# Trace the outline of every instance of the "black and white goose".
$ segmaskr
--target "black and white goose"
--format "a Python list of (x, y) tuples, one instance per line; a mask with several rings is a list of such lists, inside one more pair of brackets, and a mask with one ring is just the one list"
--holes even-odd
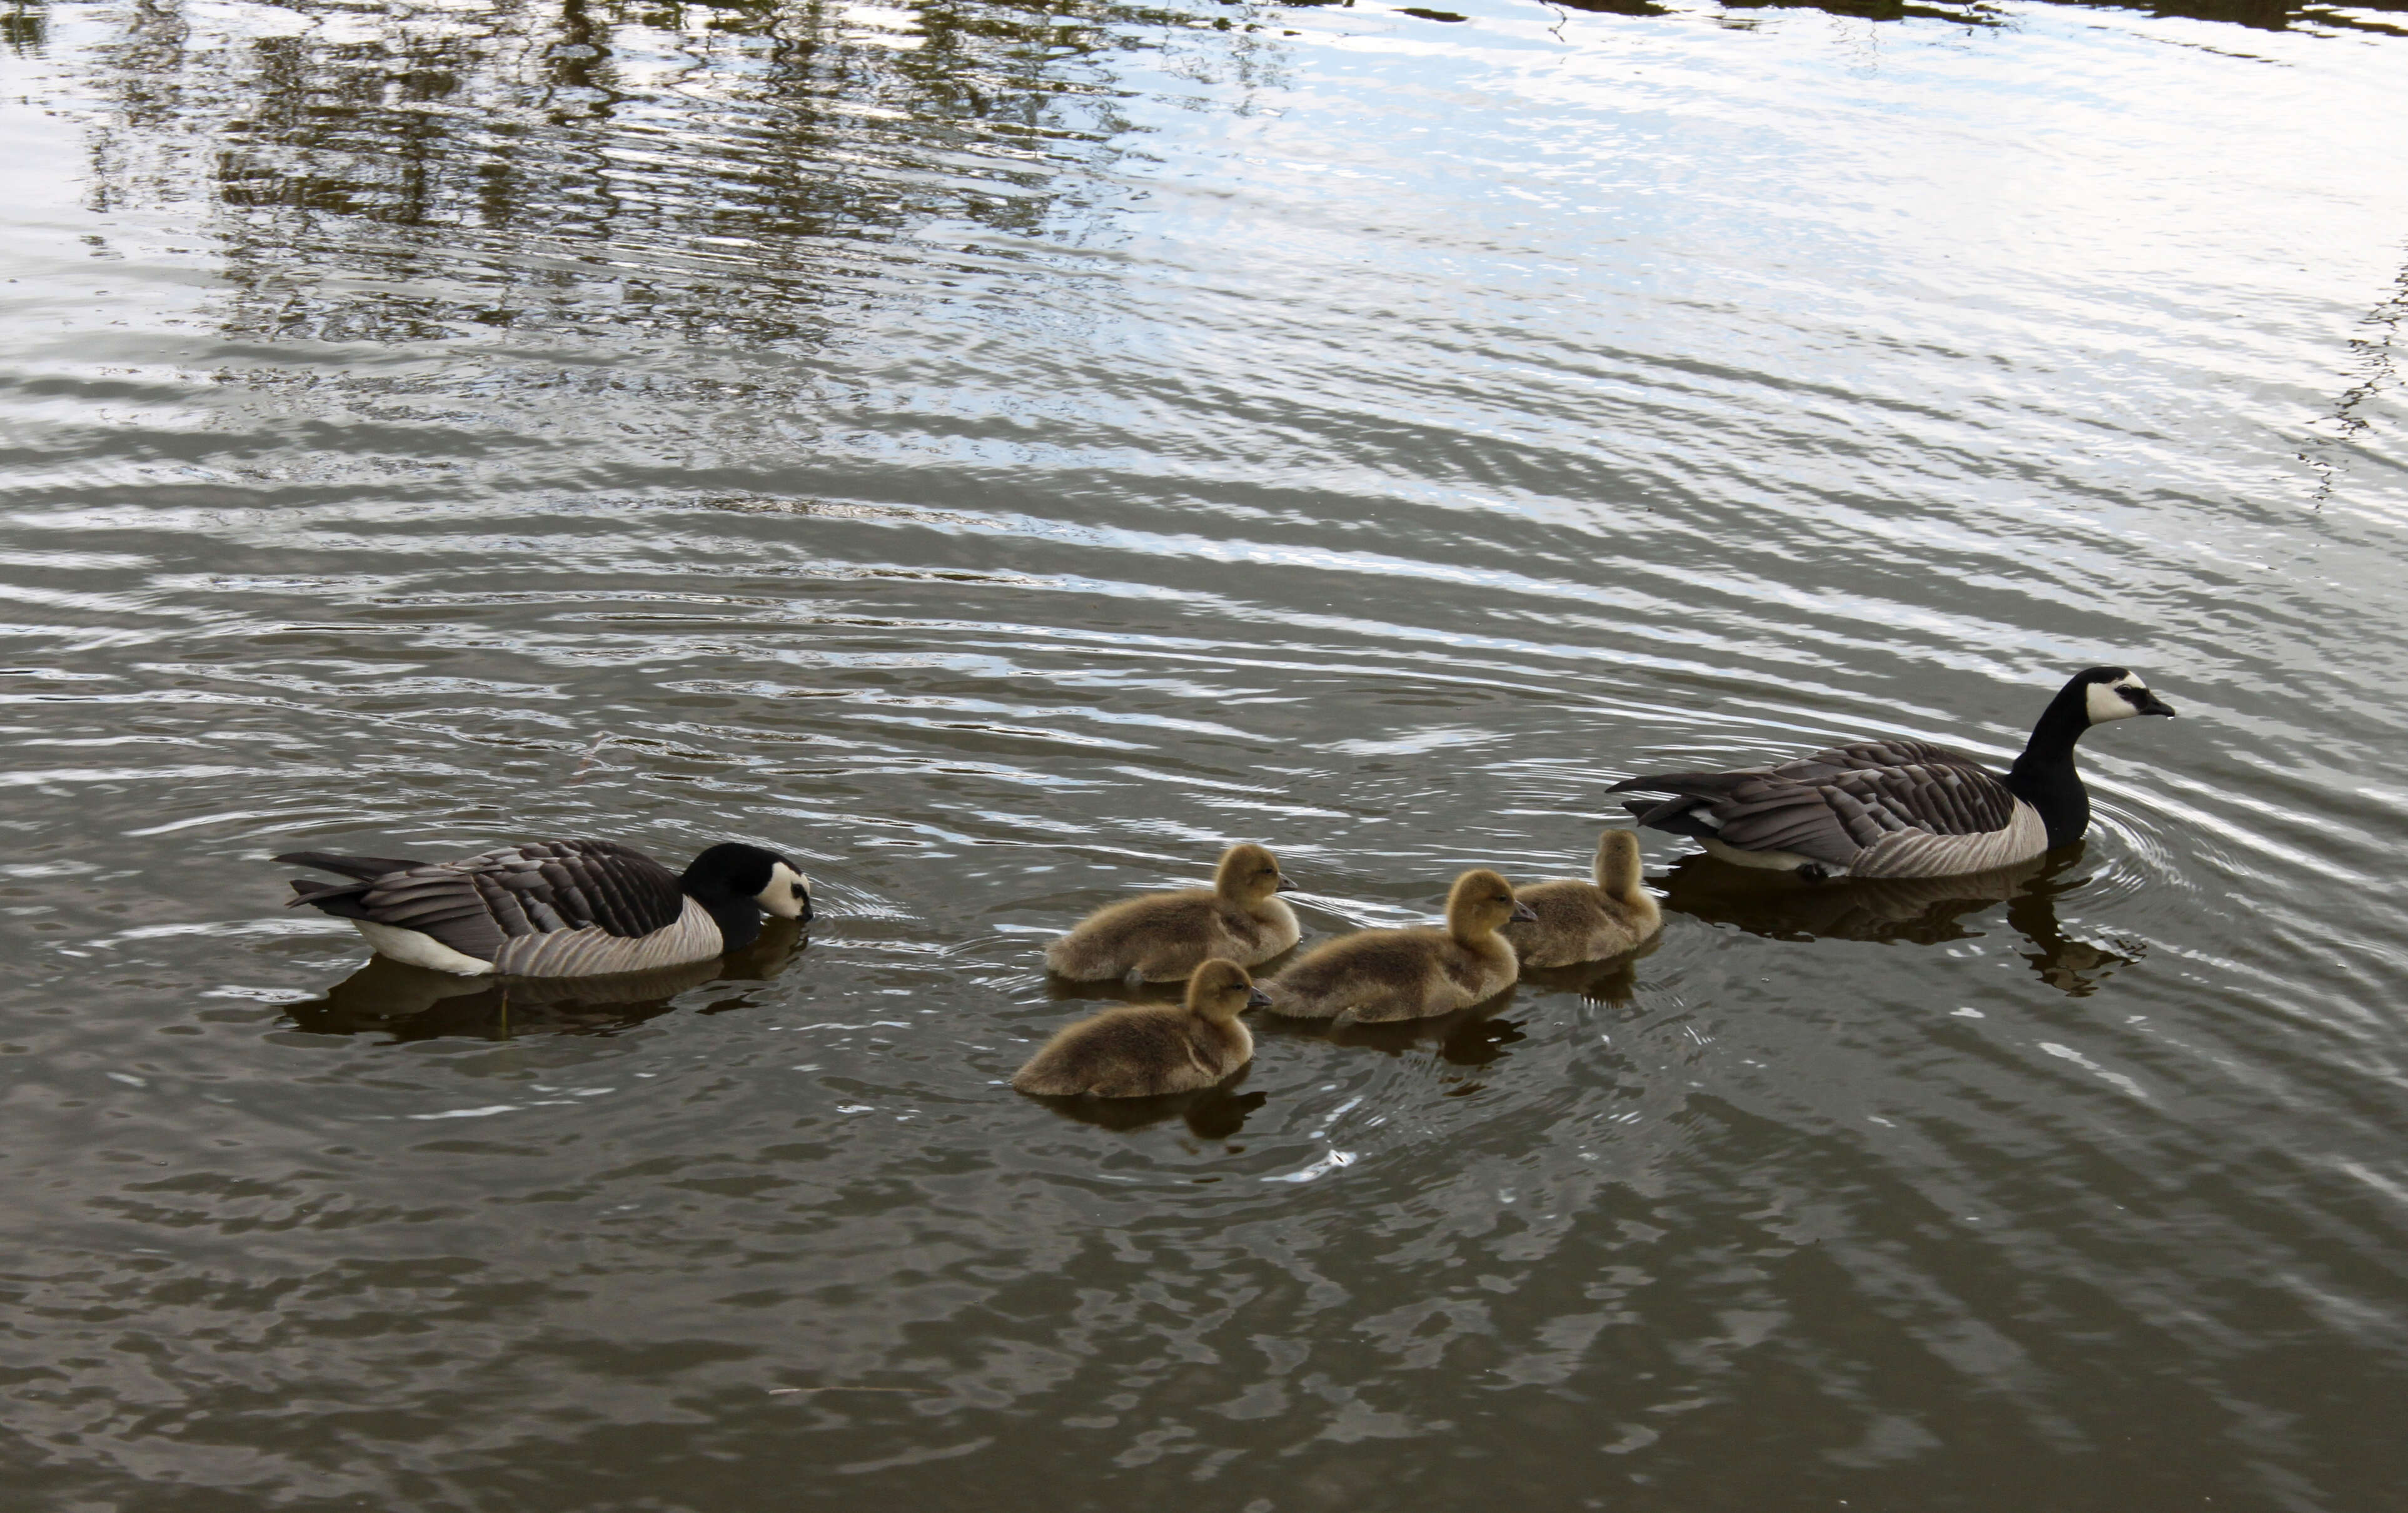
[(805, 920), (810, 917), (810, 883), (789, 858), (761, 847), (733, 843), (715, 845), (699, 854), (681, 875), (637, 850), (608, 841), (573, 840), (522, 843), (444, 863), (301, 851), (276, 857), (279, 863), (317, 868), (355, 880), (339, 884), (294, 879), (293, 906), (308, 905), (351, 922), (378, 953), (402, 962), (455, 973), (569, 977), (636, 972), (708, 959), (750, 944), (760, 933), (763, 914)]
[(2074, 674), (2042, 713), (2019, 757), (2004, 776), (1993, 774), (1975, 757), (1920, 741), (1899, 739), (1856, 742), (1771, 767), (1726, 772), (1648, 775), (1624, 780), (1608, 790), (1674, 795), (1625, 805), (1642, 826), (1699, 839), (1711, 854), (1738, 864), (1795, 872), (1809, 877), (1933, 877), (1983, 871), (2022, 861), (2083, 838), (2090, 819), (2089, 797), (2074, 765), (2074, 746), (2089, 727), (2134, 715), (2175, 713), (2127, 669), (2101, 666)]

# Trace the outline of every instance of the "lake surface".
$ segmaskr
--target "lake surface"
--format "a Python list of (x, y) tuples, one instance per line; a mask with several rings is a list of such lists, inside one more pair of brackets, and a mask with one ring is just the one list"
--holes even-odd
[[(9, 1505), (46, 1512), (1226, 1508), (2391, 1510), (2408, 1465), (2408, 1019), (2399, 867), (2408, 747), (2408, 8), (2248, 4), (1753, 7), (1455, 0), (1465, 10), (941, 0), (916, 8), (113, 2), (0, 12), (0, 592), (7, 594), (0, 1017)], [(2095, 732), (2088, 843), (2021, 876), (1945, 886), (1769, 887), (1649, 837), (1669, 928), (1638, 960), (1526, 981), (1491, 1014), (1373, 1035), (1268, 1027), (1234, 1088), (1081, 1119), (1010, 1093), (1012, 1068), (1085, 1001), (1041, 973), (1046, 935), (1128, 890), (1199, 879), (1230, 838), (1275, 847), (1312, 935), (1429, 917), (1463, 866), (1530, 880), (1581, 870), (1621, 776), (1905, 732), (2005, 757), (2071, 670), (2137, 668), (2183, 716)], [(379, 965), (339, 923), (282, 909), (292, 846), (440, 856), (567, 834), (613, 836), (669, 857), (748, 837), (808, 861), (821, 917), (728, 963), (609, 991), (496, 988)]]

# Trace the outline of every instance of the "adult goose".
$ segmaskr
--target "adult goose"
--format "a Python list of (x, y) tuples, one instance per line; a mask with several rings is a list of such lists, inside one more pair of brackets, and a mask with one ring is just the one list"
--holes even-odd
[(1608, 789), (1673, 796), (1625, 804), (1641, 825), (1698, 839), (1716, 857), (1746, 866), (1791, 871), (1807, 877), (1933, 877), (1983, 871), (2022, 861), (2081, 839), (2089, 822), (2089, 798), (2074, 764), (2074, 746), (2089, 727), (2134, 715), (2175, 713), (2126, 668), (2096, 667), (2073, 675), (2042, 713), (2022, 754), (2001, 777), (1972, 756), (1920, 741), (1893, 739), (1856, 742), (1775, 766), (1727, 772), (1647, 775), (1627, 779)]
[(710, 958), (747, 945), (760, 934), (763, 915), (807, 920), (811, 916), (809, 882), (790, 859), (758, 846), (724, 843), (701, 852), (681, 875), (633, 848), (607, 841), (570, 840), (518, 844), (444, 863), (297, 851), (274, 857), (280, 863), (318, 868), (352, 880), (340, 883), (296, 879), (291, 907), (307, 905), (351, 922), (376, 951), (397, 961), (455, 973), (571, 977), (643, 971)]

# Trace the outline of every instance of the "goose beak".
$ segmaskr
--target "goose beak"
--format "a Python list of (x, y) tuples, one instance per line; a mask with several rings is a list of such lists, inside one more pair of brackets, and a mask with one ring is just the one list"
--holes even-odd
[(1268, 1008), (1272, 1002), (1270, 996), (1257, 987), (1250, 990), (1247, 1001), (1247, 1007), (1254, 1009)]
[(1520, 922), (1536, 922), (1540, 916), (1529, 905), (1517, 900), (1510, 919)]
[(2161, 715), (2171, 717), (2176, 715), (2176, 711), (2160, 699), (2152, 691), (2141, 690), (2141, 698), (2137, 703), (2138, 713), (2144, 715)]
[(1274, 892), (1288, 892), (1297, 890), (1297, 886), (1290, 880), (1283, 876), (1275, 886)]

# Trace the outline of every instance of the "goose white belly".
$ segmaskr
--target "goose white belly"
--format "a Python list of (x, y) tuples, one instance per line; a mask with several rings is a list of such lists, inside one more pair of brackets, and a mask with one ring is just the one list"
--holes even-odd
[(462, 975), (481, 975), (493, 973), (494, 964), (463, 954), (417, 930), (352, 918), (351, 923), (376, 954), (405, 964)]
[(376, 952), (404, 963), (463, 975), (504, 974), (540, 977), (593, 976), (650, 970), (709, 959), (724, 953), (724, 940), (717, 923), (698, 901), (688, 896), (679, 918), (666, 928), (639, 937), (613, 936), (596, 925), (509, 938), (492, 961), (480, 960), (447, 946), (421, 931), (364, 920), (351, 921)]

